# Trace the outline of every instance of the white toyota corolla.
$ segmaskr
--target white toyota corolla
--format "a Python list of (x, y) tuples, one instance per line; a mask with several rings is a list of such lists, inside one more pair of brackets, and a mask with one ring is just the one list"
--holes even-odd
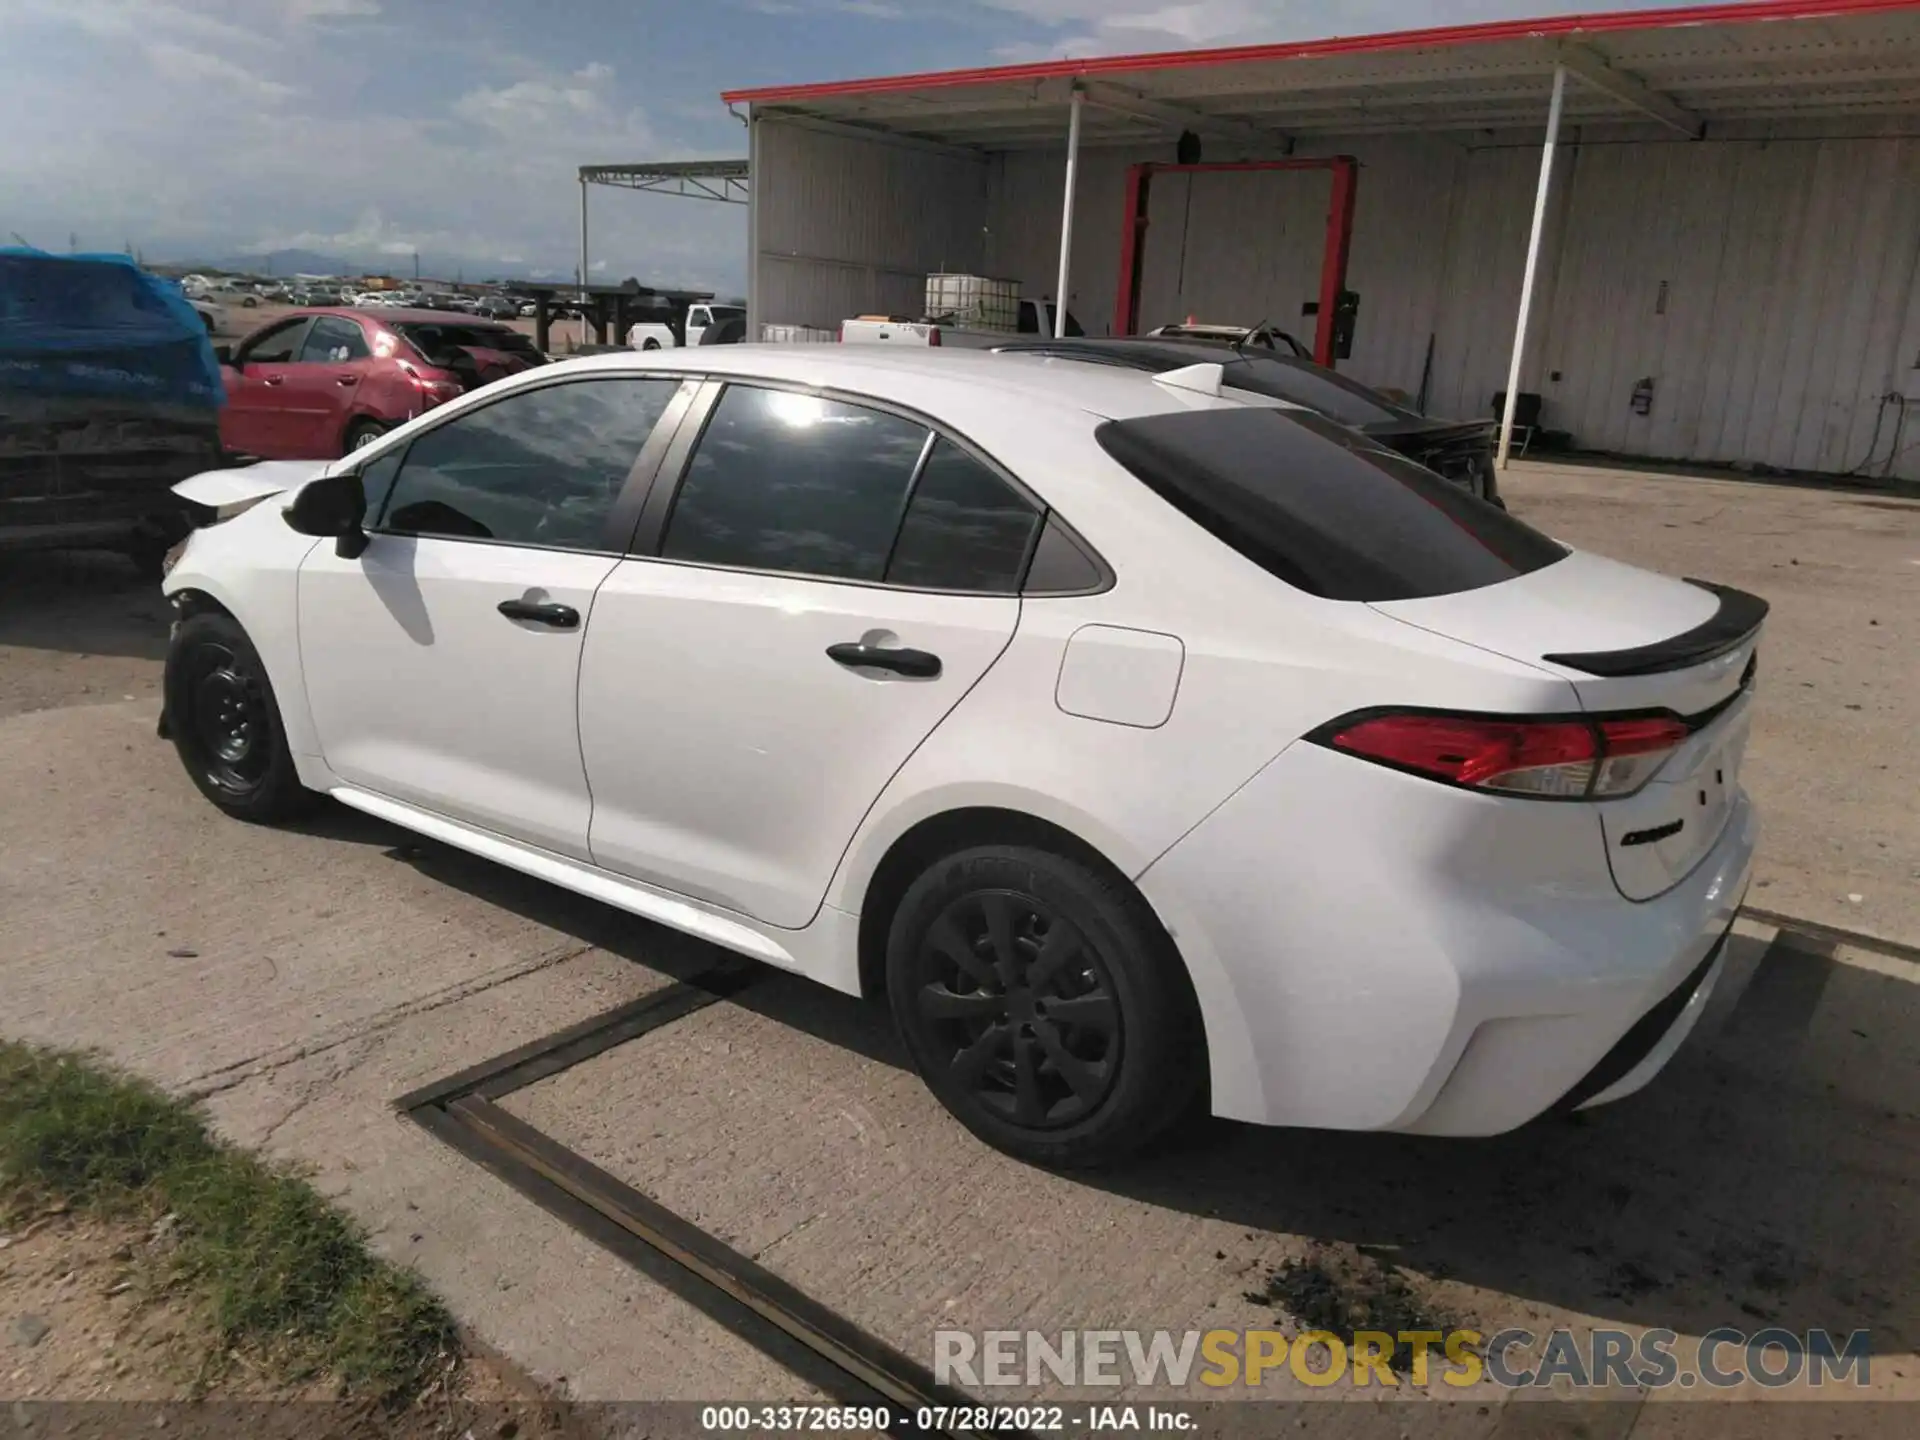
[(750, 346), (600, 357), (526, 372), (422, 416), (343, 460), (209, 473), (180, 487), (224, 518), (196, 532), (165, 580), (178, 614), (166, 671), (166, 724), (196, 785), (232, 816), (277, 821), (322, 796), (850, 993), (887, 996), (908, 1052), (941, 1102), (988, 1143), (1049, 1164), (1098, 1163), (1146, 1143), (1199, 1104), (1247, 1122), (1460, 1135), (1501, 1132), (1546, 1112), (1615, 1100), (1650, 1081), (1699, 1018), (1750, 873), (1757, 824), (1739, 781), (1764, 601), (1575, 552), (1331, 421), (1228, 390), (1213, 364), (1157, 375), (1015, 355)]

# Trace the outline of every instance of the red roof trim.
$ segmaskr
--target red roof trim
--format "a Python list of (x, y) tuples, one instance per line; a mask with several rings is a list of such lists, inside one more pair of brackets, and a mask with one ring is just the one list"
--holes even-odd
[(1920, 8), (1920, 0), (1745, 0), (1741, 3), (1675, 7), (1463, 25), (1267, 45), (1095, 57), (828, 82), (726, 91), (721, 96), (727, 104), (792, 102), (842, 96), (1147, 71), (1490, 43), (1518, 39), (1705, 25), (1831, 18)]

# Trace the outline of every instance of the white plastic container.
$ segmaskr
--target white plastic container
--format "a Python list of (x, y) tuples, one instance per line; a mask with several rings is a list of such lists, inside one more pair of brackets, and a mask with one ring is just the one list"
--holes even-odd
[(926, 316), (935, 319), (947, 319), (960, 328), (1012, 333), (1018, 331), (1020, 282), (969, 275), (929, 274), (926, 285)]

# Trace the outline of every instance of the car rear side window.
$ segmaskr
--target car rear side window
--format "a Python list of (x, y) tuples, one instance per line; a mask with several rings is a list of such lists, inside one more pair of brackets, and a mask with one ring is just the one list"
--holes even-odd
[(1309, 593), (1338, 601), (1382, 601), (1429, 597), (1490, 586), (1550, 565), (1568, 553), (1558, 542), (1357, 433), (1311, 413), (1251, 407), (1164, 414), (1102, 424), (1095, 435), (1106, 452), (1177, 510), (1271, 574)]
[(368, 358), (371, 352), (361, 328), (356, 322), (337, 316), (321, 316), (316, 318), (300, 350), (299, 360), (304, 363), (341, 363)]
[(526, 389), (457, 415), (411, 442), (389, 497), (384, 528), (404, 533), (477, 539), (554, 548), (597, 550), (614, 548), (603, 531), (640, 451), (681, 383), (677, 379), (608, 377)]
[(667, 521), (660, 555), (670, 560), (870, 582), (882, 581), (917, 466), (930, 434), (925, 426), (889, 413), (816, 395), (730, 384), (722, 393), (693, 454)]
[(916, 483), (885, 577), (888, 583), (917, 588), (1000, 593), (1017, 593), (1042, 513), (985, 464), (945, 437), (936, 440)]

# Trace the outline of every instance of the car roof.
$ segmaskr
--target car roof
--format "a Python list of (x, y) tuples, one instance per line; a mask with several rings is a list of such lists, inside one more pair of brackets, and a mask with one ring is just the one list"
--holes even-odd
[[(782, 381), (826, 389), (842, 388), (907, 405), (926, 403), (934, 386), (991, 391), (1113, 419), (1123, 419), (1187, 409), (1291, 408), (1281, 402), (1240, 392), (1217, 396), (1162, 385), (1147, 371), (1032, 355), (1006, 355), (967, 349), (825, 344), (747, 344), (581, 357), (558, 363), (583, 370), (648, 371)], [(518, 376), (552, 376), (554, 365)]]
[(334, 315), (371, 318), (390, 323), (396, 321), (449, 325), (456, 324), (467, 328), (480, 327), (505, 331), (512, 328), (500, 322), (459, 312), (450, 312), (428, 309), (386, 306), (345, 306), (300, 307), (294, 315)]

